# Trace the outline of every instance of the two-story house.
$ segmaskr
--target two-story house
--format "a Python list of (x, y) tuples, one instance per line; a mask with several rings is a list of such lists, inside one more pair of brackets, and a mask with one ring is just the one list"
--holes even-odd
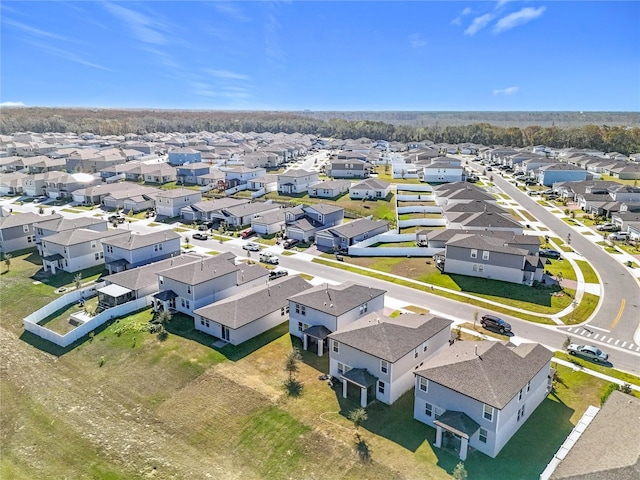
[(176, 176), (179, 182), (193, 184), (198, 184), (198, 177), (209, 174), (211, 169), (211, 165), (206, 163), (197, 162), (195, 163), (186, 163), (176, 167)]
[(521, 284), (532, 285), (534, 281), (541, 281), (544, 271), (544, 265), (537, 253), (529, 250), (530, 244), (521, 249), (517, 243), (506, 242), (503, 236), (492, 236), (480, 234), (457, 234), (446, 243), (444, 265), (439, 264), (443, 272), (484, 278)]
[(377, 312), (372, 312), (337, 331), (329, 335), (330, 374), (342, 380), (342, 393), (344, 398), (354, 398), (364, 408), (375, 399), (390, 405), (414, 386), (414, 371), (422, 365), (424, 361), (449, 344), (451, 335), (450, 328), (453, 321), (431, 315), (403, 314), (396, 318), (387, 317)]
[(44, 271), (49, 271), (54, 275), (58, 269), (71, 273), (95, 266), (104, 264), (104, 253), (101, 241), (111, 238), (129, 234), (124, 230), (97, 231), (88, 229), (75, 229), (64, 231), (41, 239), (42, 257)]
[(155, 205), (157, 216), (174, 217), (179, 216), (182, 208), (193, 204), (202, 200), (202, 196), (201, 192), (183, 188), (175, 188), (177, 189), (165, 190), (160, 191), (155, 197)]
[(235, 265), (235, 255), (229, 253), (214, 256), (201, 257), (198, 261), (184, 265), (170, 268), (157, 274), (158, 282), (158, 292), (155, 296), (154, 309), (173, 309), (191, 316), (194, 310), (232, 295), (242, 290), (251, 288), (266, 283), (269, 274), (268, 270), (258, 265), (251, 265), (245, 264)]
[(36, 246), (40, 255), (44, 255), (41, 243), (43, 238), (66, 231), (78, 229), (87, 229), (105, 233), (108, 229), (108, 222), (100, 218), (92, 217), (79, 217), (71, 219), (63, 217), (58, 214), (54, 214), (43, 217), (33, 225), (35, 234)]
[(319, 182), (319, 172), (311, 172), (300, 169), (292, 169), (280, 174), (278, 174), (277, 187), (278, 192), (282, 194), (298, 194), (307, 193), (309, 187)]
[(261, 167), (251, 168), (243, 166), (239, 166), (237, 167), (228, 167), (222, 169), (225, 175), (225, 183), (231, 187), (246, 184), (250, 181), (266, 175), (266, 169)]
[(438, 183), (459, 182), (463, 180), (464, 176), (464, 169), (457, 160), (445, 158), (441, 160), (435, 160), (430, 164), (423, 167), (423, 181)]
[(550, 388), (550, 363), (554, 353), (539, 344), (525, 343), (515, 346), (511, 343), (493, 342), (456, 342), (424, 362), (423, 368), (415, 372), (414, 418), (436, 429), (436, 446), (456, 450), (464, 462), (469, 446), (494, 458), (546, 397)]
[(177, 148), (169, 151), (168, 154), (168, 163), (173, 166), (182, 165), (186, 163), (197, 163), (201, 162), (201, 152), (197, 150), (190, 148)]
[(360, 159), (352, 158), (343, 160), (337, 159), (331, 161), (327, 173), (328, 176), (335, 178), (367, 178), (370, 174), (372, 168), (371, 164)]
[(300, 276), (296, 275), (281, 278), (252, 288), (205, 306), (194, 311), (194, 321), (195, 329), (216, 337), (234, 345), (240, 344), (289, 320), (289, 306), (288, 297), (309, 289), (313, 286)]
[(316, 233), (325, 229), (331, 227), (341, 224), (344, 219), (344, 208), (331, 204), (316, 204), (314, 205), (301, 207), (302, 215), (297, 214), (295, 209), (291, 209), (285, 212), (286, 234), (287, 238), (293, 239), (305, 242), (310, 240)]
[(374, 236), (389, 231), (389, 222), (385, 220), (374, 220), (370, 218), (362, 218), (337, 226), (333, 227), (317, 232), (316, 237), (316, 244), (319, 249), (330, 250), (344, 250), (356, 243)]
[(304, 292), (289, 297), (289, 307), (290, 313), (289, 330), (290, 334), (299, 338), (302, 342), (304, 350), (316, 351), (320, 356), (324, 354), (327, 346), (325, 341), (328, 335), (343, 328), (358, 319), (371, 312), (381, 312), (384, 307), (384, 296), (386, 291), (350, 282), (346, 282), (339, 285), (323, 284), (312, 288)]
[(13, 214), (4, 208), (0, 208), (0, 252), (6, 253), (36, 247), (36, 231), (34, 224), (46, 219), (59, 219), (62, 215), (56, 214), (44, 216), (29, 212)]
[(174, 256), (180, 255), (180, 246), (181, 236), (172, 230), (163, 230), (144, 234), (140, 234), (129, 231), (124, 235), (102, 240), (105, 263), (109, 273), (114, 273)]

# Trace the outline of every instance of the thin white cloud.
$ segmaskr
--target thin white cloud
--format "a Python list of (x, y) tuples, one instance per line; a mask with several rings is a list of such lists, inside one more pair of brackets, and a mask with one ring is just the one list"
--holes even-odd
[(19, 30), (32, 36), (51, 39), (64, 40), (68, 39), (60, 35), (36, 28), (18, 21), (13, 20), (5, 18), (3, 22), (5, 24), (13, 27)]
[(220, 13), (235, 20), (245, 22), (250, 20), (250, 17), (246, 15), (244, 11), (240, 9), (237, 3), (230, 3), (217, 1), (212, 4), (215, 9)]
[(424, 38), (422, 34), (418, 33), (413, 33), (415, 34), (410, 34), (408, 38), (409, 40), (410, 45), (414, 48), (419, 48), (424, 46), (427, 45), (427, 41)]
[(451, 24), (460, 26), (462, 22), (462, 17), (465, 16), (469, 15), (473, 12), (472, 11), (471, 7), (465, 7), (458, 16), (451, 21)]
[(471, 24), (464, 32), (467, 35), (473, 36), (479, 31), (484, 28), (493, 20), (494, 16), (493, 14), (488, 13), (481, 16), (474, 18)]
[(276, 62), (283, 63), (285, 60), (285, 55), (280, 45), (279, 38), (279, 31), (281, 26), (274, 14), (269, 14), (265, 23), (265, 52), (268, 57)]
[(112, 71), (111, 69), (89, 61), (84, 58), (79, 54), (70, 50), (56, 47), (50, 44), (34, 41), (29, 43), (41, 51), (56, 57), (62, 58), (66, 60), (86, 66), (106, 71)]
[(6, 107), (4, 108), (19, 107), (24, 107), (28, 106), (26, 104), (22, 102), (7, 101), (5, 102), (0, 103), (0, 108)]
[(514, 0), (498, 0), (498, 1), (495, 7), (496, 10), (501, 8), (501, 7)]
[(497, 21), (492, 31), (497, 34), (511, 29), (517, 26), (523, 25), (531, 21), (540, 17), (546, 9), (546, 7), (542, 6), (538, 8), (525, 7), (518, 11), (505, 16)]
[(246, 75), (226, 70), (206, 69), (205, 71), (210, 75), (217, 78), (229, 79), (238, 80), (248, 80), (251, 78)]
[(104, 6), (108, 11), (122, 22), (127, 25), (135, 37), (142, 42), (157, 45), (163, 45), (167, 43), (166, 37), (161, 33), (162, 27), (157, 21), (148, 16), (117, 4), (109, 3), (105, 3)]
[(506, 88), (502, 89), (494, 89), (493, 91), (493, 95), (496, 96), (509, 96), (514, 94), (518, 92), (520, 87), (516, 86)]

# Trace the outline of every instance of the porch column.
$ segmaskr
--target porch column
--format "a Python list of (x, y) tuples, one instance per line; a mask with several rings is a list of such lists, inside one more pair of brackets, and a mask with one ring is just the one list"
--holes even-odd
[(324, 340), (322, 339), (318, 339), (317, 351), (317, 355), (320, 356), (324, 355), (323, 354), (323, 350)]
[(306, 351), (308, 347), (308, 339), (307, 335), (303, 333), (303, 350)]
[(441, 448), (442, 440), (442, 427), (438, 426), (436, 426), (436, 437), (435, 446), (439, 448)]
[(342, 379), (342, 390), (343, 398), (347, 398), (347, 381), (344, 379)]
[(465, 461), (467, 456), (468, 446), (468, 439), (462, 436), (461, 441), (459, 457), (461, 461)]
[(367, 404), (367, 388), (362, 388), (361, 386), (361, 407), (366, 408)]

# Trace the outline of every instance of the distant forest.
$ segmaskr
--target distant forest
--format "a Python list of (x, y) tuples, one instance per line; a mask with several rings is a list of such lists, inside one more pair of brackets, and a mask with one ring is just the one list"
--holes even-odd
[(616, 151), (627, 155), (640, 152), (640, 114), (632, 112), (345, 112), (290, 112), (102, 109), (58, 108), (3, 108), (0, 117), (0, 134), (12, 134), (18, 132), (90, 132), (101, 135), (145, 134), (154, 132), (169, 133), (219, 132), (270, 132), (299, 133), (344, 139), (368, 138), (402, 142), (429, 140), (439, 143), (455, 144), (468, 142), (490, 146), (503, 145), (522, 147), (541, 144), (554, 148), (574, 147), (579, 148), (591, 148), (606, 152)]

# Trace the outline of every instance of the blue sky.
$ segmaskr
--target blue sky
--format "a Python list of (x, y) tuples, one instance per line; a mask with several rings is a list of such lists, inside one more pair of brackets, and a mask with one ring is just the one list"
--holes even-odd
[(473, 111), (497, 110), (640, 111), (640, 1), (496, 1), (409, 1), (294, 1), (284, 2), (249, 1), (35, 2), (2, 0), (1, 7), (0, 105), (202, 109), (316, 110), (374, 110)]

